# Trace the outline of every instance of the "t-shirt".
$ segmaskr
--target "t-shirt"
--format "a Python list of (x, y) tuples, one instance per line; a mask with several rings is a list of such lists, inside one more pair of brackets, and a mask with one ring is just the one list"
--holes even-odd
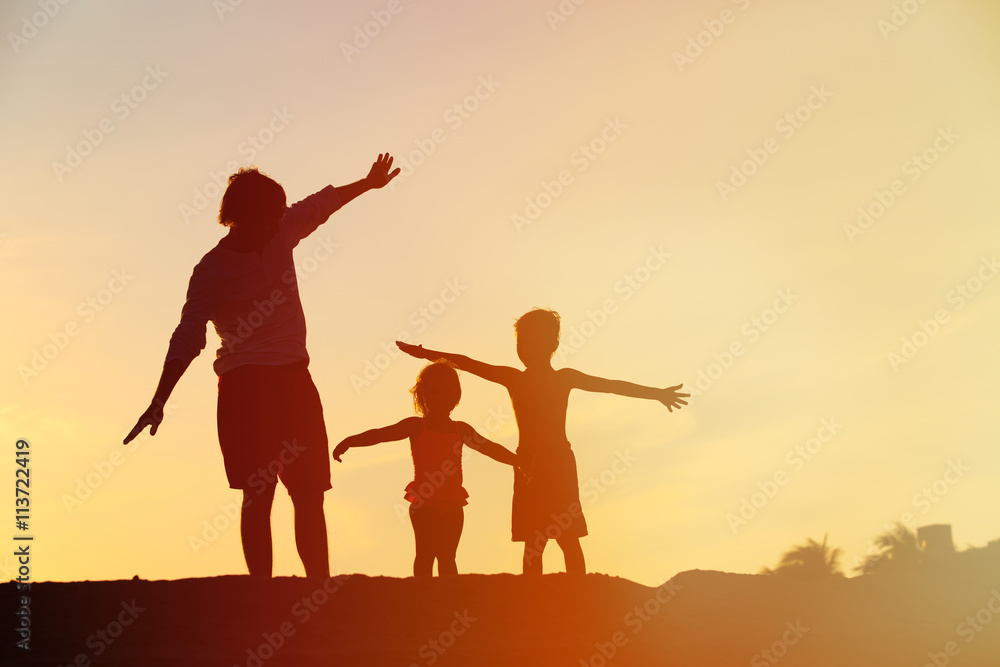
[(306, 348), (306, 325), (299, 295), (292, 251), (299, 241), (311, 233), (342, 205), (335, 188), (328, 186), (322, 190), (287, 208), (273, 237), (259, 250), (237, 251), (220, 244), (205, 254), (193, 270), (179, 324), (171, 336), (166, 359), (192, 360), (206, 347), (206, 324), (211, 320), (221, 340), (214, 365), (218, 375), (244, 364), (284, 365), (308, 359)]

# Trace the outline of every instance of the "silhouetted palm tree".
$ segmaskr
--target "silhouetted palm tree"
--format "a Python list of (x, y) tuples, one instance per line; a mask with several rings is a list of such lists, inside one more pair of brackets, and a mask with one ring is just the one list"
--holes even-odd
[(843, 573), (840, 568), (840, 560), (842, 553), (841, 548), (832, 548), (827, 545), (827, 534), (822, 542), (818, 542), (809, 538), (805, 544), (795, 547), (783, 555), (778, 565), (774, 570), (765, 567), (760, 573), (790, 576), (808, 579), (817, 579), (834, 576), (842, 577)]
[(876, 553), (867, 555), (862, 563), (855, 570), (865, 574), (892, 571), (907, 571), (915, 569), (922, 563), (923, 553), (919, 545), (916, 532), (910, 531), (902, 523), (897, 522), (890, 529), (875, 538), (875, 546), (880, 550)]

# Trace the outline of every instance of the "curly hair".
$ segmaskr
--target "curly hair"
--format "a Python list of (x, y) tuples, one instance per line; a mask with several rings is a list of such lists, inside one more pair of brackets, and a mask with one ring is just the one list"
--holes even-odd
[(222, 198), (219, 215), (219, 223), (230, 228), (256, 224), (263, 215), (282, 210), (286, 205), (286, 195), (282, 186), (268, 176), (259, 171), (256, 167), (241, 168), (229, 177), (228, 186)]
[(456, 407), (461, 397), (461, 388), (456, 366), (444, 359), (427, 364), (419, 373), (415, 384), (410, 391), (413, 397), (414, 408), (418, 415), (426, 415), (429, 401), (432, 396), (440, 397), (440, 406), (448, 415)]

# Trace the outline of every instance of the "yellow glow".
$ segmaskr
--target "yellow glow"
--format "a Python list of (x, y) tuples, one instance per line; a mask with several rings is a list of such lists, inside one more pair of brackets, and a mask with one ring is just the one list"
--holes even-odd
[[(214, 336), (176, 388), (159, 434), (124, 448), (120, 442), (151, 397), (193, 266), (225, 231), (214, 222), (220, 197), (211, 174), (251, 160), (283, 184), (291, 200), (363, 177), (378, 152), (391, 151), (406, 170), (394, 184), (348, 204), (297, 249), (313, 374), (324, 403), (331, 447), (345, 436), (412, 415), (410, 389), (421, 362), (394, 357), (369, 385), (351, 384), (402, 332), (421, 344), (516, 366), (512, 322), (534, 305), (560, 311), (566, 352), (555, 364), (647, 385), (707, 386), (681, 413), (617, 396), (573, 394), (568, 425), (583, 484), (600, 476), (626, 448), (638, 459), (585, 507), (591, 534), (582, 541), (589, 568), (653, 585), (686, 568), (755, 572), (793, 545), (827, 533), (851, 563), (889, 523), (910, 512), (918, 524), (951, 523), (959, 548), (996, 539), (1000, 460), (996, 443), (1000, 281), (995, 278), (1000, 140), (1000, 15), (994, 5), (974, 0), (928, 3), (884, 36), (893, 2), (586, 2), (564, 21), (551, 18), (559, 3), (518, 0), (501, 4), (411, 3), (349, 60), (343, 50), (379, 3), (244, 3), (220, 18), (210, 3), (66, 5), (39, 33), (2, 56), (0, 265), (5, 372), (0, 380), (0, 430), (9, 453), (17, 437), (30, 440), (37, 580), (172, 578), (246, 572), (235, 522), (199, 551), (190, 542), (239, 495), (227, 488), (215, 427)], [(333, 571), (406, 576), (411, 570), (412, 529), (396, 510), (412, 470), (404, 441), (351, 453), (335, 468), (326, 506)], [(519, 572), (521, 545), (510, 542), (510, 470), (474, 453), (465, 460), (470, 503), (459, 554), (460, 572)], [(465, 372), (463, 400), (454, 414), (512, 449), (517, 441), (506, 392)], [(273, 514), (276, 574), (302, 574), (292, 539), (290, 502), (280, 490)], [(747, 524), (734, 532), (727, 517), (779, 470), (789, 478)], [(797, 472), (785, 458), (832, 417), (843, 427)], [(915, 499), (957, 460), (970, 469), (924, 510)], [(3, 3), (0, 22), (15, 33), (34, 5)], [(459, 297), (431, 319), (425, 315), (450, 280), (464, 285)], [(69, 148), (101, 138), (77, 168), (61, 169)], [(679, 68), (675, 56), (702, 32), (702, 53)], [(722, 194), (719, 185), (753, 156), (743, 183)], [(703, 33), (725, 7), (736, 17), (715, 37)], [(856, 229), (859, 207), (882, 213)], [(902, 362), (903, 338), (924, 342)], [(562, 569), (557, 548), (551, 546), (545, 569)], [(922, 170), (911, 156), (925, 152), (935, 161)], [(256, 133), (269, 140), (258, 150), (244, 142)], [(580, 146), (602, 151), (590, 161)]]

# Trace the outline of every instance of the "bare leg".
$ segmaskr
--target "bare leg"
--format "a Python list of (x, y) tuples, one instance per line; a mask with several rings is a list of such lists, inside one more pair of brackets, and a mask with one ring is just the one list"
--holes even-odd
[(323, 507), (324, 491), (297, 491), (290, 494), (294, 509), (294, 526), (297, 551), (303, 563), (307, 577), (330, 577), (327, 529)]
[(272, 577), (272, 544), (270, 515), (275, 489), (274, 485), (270, 485), (265, 490), (258, 493), (249, 489), (243, 489), (243, 502), (241, 510), (241, 537), (244, 554), (249, 573), (254, 576)]
[(409, 513), (414, 532), (416, 550), (413, 566), (413, 577), (429, 577), (433, 575), (433, 565), (434, 561), (433, 540), (431, 534), (431, 527), (428, 523), (427, 513), (433, 509), (411, 503)]
[(563, 537), (556, 540), (563, 552), (565, 561), (566, 572), (570, 574), (585, 574), (586, 570), (584, 557), (578, 537)]
[(524, 552), (522, 562), (522, 573), (526, 575), (531, 574), (536, 574), (541, 575), (543, 571), (543, 564), (542, 555), (547, 542), (540, 539), (533, 544), (525, 540)]
[(438, 547), (437, 552), (438, 576), (454, 575), (458, 574), (456, 559), (457, 549), (460, 539), (464, 523), (464, 509), (460, 507), (446, 509), (441, 518), (443, 519), (438, 536)]

